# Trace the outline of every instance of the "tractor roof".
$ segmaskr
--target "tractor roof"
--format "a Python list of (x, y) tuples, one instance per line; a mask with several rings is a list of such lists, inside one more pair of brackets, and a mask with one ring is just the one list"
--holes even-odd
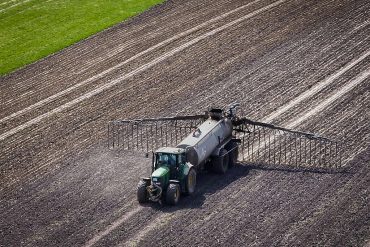
[(179, 154), (185, 152), (185, 149), (181, 148), (173, 147), (162, 147), (158, 149), (157, 148), (156, 153), (168, 153)]

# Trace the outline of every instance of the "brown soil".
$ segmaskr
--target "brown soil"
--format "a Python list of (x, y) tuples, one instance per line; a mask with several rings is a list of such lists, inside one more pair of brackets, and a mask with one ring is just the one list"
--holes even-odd
[[(369, 200), (370, 174), (369, 162), (370, 158), (370, 82), (368, 78), (323, 111), (303, 123), (298, 129), (320, 133), (348, 144), (344, 154), (348, 159), (347, 169), (335, 172), (319, 172), (249, 164), (239, 164), (225, 175), (200, 174), (196, 195), (182, 198), (178, 206), (171, 207), (152, 204), (141, 206), (136, 202), (136, 187), (139, 177), (150, 173), (150, 160), (106, 149), (106, 129), (108, 120), (124, 118), (164, 116), (188, 113), (200, 113), (210, 105), (225, 105), (236, 101), (241, 103), (246, 115), (259, 121), (360, 56), (370, 48), (369, 30), (370, 2), (365, 0), (299, 1), (286, 2), (205, 39), (150, 68), (97, 95), (31, 126), (0, 142), (0, 246), (75, 246), (93, 243), (97, 246), (129, 245), (148, 246), (363, 246), (370, 241), (370, 204)], [(247, 3), (247, 1), (175, 0), (152, 9), (147, 12), (0, 79), (0, 118), (5, 117), (112, 67), (138, 53), (175, 35)], [(273, 0), (262, 0), (134, 60), (47, 104), (0, 124), (3, 133), (115, 79), (205, 33), (270, 4)], [(275, 119), (274, 123), (283, 125), (319, 103), (370, 67), (370, 58), (368, 57), (342, 75), (326, 88)]]

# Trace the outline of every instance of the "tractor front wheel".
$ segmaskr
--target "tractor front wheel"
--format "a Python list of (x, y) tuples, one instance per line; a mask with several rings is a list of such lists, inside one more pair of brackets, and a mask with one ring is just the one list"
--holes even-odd
[(166, 203), (172, 205), (176, 205), (178, 203), (180, 196), (180, 188), (178, 184), (172, 183), (168, 186), (166, 194)]
[(138, 184), (137, 189), (137, 198), (139, 203), (143, 203), (148, 202), (148, 196), (147, 187), (147, 183), (145, 181), (141, 180)]

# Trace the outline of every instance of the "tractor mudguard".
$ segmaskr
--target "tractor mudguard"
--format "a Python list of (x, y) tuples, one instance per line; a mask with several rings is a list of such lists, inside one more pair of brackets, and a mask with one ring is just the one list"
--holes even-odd
[(191, 162), (186, 162), (182, 171), (182, 174), (180, 176), (181, 180), (180, 182), (181, 192), (184, 193), (186, 192), (186, 180), (187, 176), (189, 173), (189, 172), (192, 168), (195, 169), (195, 166), (190, 163)]
[(142, 182), (143, 180), (148, 186), (150, 184), (151, 180), (151, 178), (149, 177), (141, 177)]

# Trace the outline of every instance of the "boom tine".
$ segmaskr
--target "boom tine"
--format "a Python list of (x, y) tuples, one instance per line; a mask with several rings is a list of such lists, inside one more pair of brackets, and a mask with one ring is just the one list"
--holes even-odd
[(295, 166), (298, 167), (298, 154), (297, 143), (297, 139), (298, 139), (295, 133), (294, 144), (295, 142), (294, 148), (295, 146)]
[(322, 167), (323, 167), (325, 155), (325, 147), (323, 142), (321, 141), (319, 141), (319, 166)]
[(175, 119), (175, 129), (174, 127), (175, 131), (175, 140), (176, 144), (178, 140), (178, 132), (177, 127), (178, 127), (177, 125), (177, 121)]
[(134, 150), (135, 148), (135, 143), (136, 143), (134, 139), (134, 124), (132, 124), (130, 125), (131, 129), (130, 131), (131, 133), (131, 140), (133, 147)]
[(110, 144), (111, 140), (110, 136), (111, 134), (111, 123), (108, 123), (107, 130), (107, 144), (108, 150), (110, 148)]
[(273, 143), (273, 147), (274, 161), (273, 160), (274, 165), (278, 164), (276, 162), (276, 150), (277, 142), (279, 139), (278, 140), (279, 135), (275, 132), (277, 132), (277, 130), (273, 130), (273, 135), (274, 133), (273, 137), (274, 137), (273, 141), (274, 139)]
[(161, 141), (161, 145), (164, 146), (163, 132), (163, 127), (161, 123), (160, 128), (160, 133), (161, 139), (160, 137)]
[(251, 144), (252, 142), (251, 149), (251, 159), (254, 163), (255, 160), (254, 159), (254, 150), (253, 146), (255, 135), (255, 130), (256, 126), (253, 126), (252, 137), (252, 139)]
[[(170, 133), (170, 145), (172, 145), (173, 141), (173, 132), (171, 128)], [(169, 126), (172, 126), (172, 122), (170, 122), (171, 125)]]
[(138, 125), (134, 125), (136, 126), (136, 137), (135, 135), (136, 143), (136, 147), (138, 151), (139, 149), (139, 129)]
[[(282, 162), (281, 161), (282, 147), (281, 142), (282, 144), (282, 140), (281, 139), (283, 138), (279, 138), (279, 158), (278, 163), (280, 166)], [(280, 130), (278, 130), (279, 136), (281, 135)]]
[(297, 162), (296, 167), (299, 167), (302, 161), (302, 140), (299, 135), (298, 137), (297, 135), (297, 143), (298, 141), (297, 148)]
[(166, 122), (165, 127), (165, 142), (166, 144), (164, 145), (168, 146), (168, 125)]
[(263, 139), (264, 143), (264, 161), (265, 163), (268, 157), (267, 154), (267, 145), (266, 132), (266, 128), (263, 128), (264, 134), (263, 132), (264, 138), (263, 136), (264, 141)]
[[(329, 160), (333, 160), (331, 159), (335, 158), (332, 153), (332, 145), (329, 145)], [(329, 166), (330, 167), (333, 165), (330, 163)]]
[(284, 163), (287, 164), (287, 144), (288, 146), (287, 136), (288, 135), (284, 134)]
[(269, 133), (268, 138), (268, 163), (272, 162), (270, 161), (271, 159), (271, 136)]
[(140, 149), (143, 151), (144, 151), (143, 144), (143, 127), (141, 127), (140, 130), (140, 141), (141, 145)]
[(245, 146), (245, 127), (244, 125), (240, 126), (242, 127), (242, 134), (243, 132), (242, 136), (243, 134), (242, 139), (242, 161), (246, 160), (245, 159), (245, 152), (244, 154)]
[(248, 147), (247, 150), (247, 155), (249, 158), (250, 154), (250, 140), (251, 134), (248, 134), (248, 137), (247, 142), (248, 140), (247, 147)]
[(146, 140), (146, 151), (149, 151), (149, 142), (148, 133), (148, 129), (149, 129), (147, 125), (143, 125), (145, 126), (145, 130), (146, 136), (145, 134)]
[(315, 140), (311, 140), (313, 143), (313, 151), (311, 155), (313, 162), (312, 161), (314, 168), (316, 165), (316, 157), (318, 157), (314, 154), (316, 154), (316, 148), (317, 150), (316, 146), (316, 142)]

